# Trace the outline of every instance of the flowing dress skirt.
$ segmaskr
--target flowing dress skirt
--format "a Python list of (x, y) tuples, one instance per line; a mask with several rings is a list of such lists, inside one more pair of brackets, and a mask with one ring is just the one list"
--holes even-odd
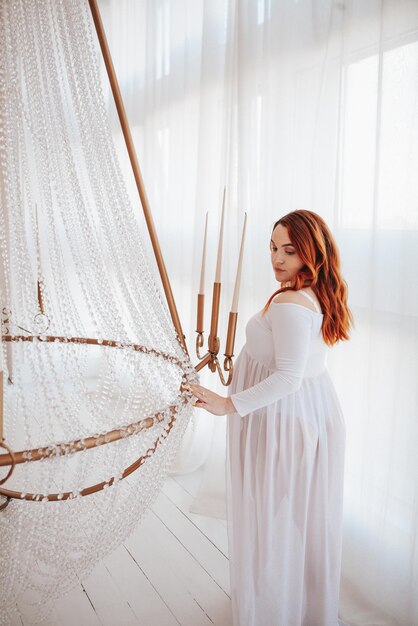
[[(234, 626), (337, 626), (341, 555), (342, 517), (345, 431), (343, 415), (327, 370), (316, 376), (304, 379), (300, 388), (277, 402), (243, 417), (233, 414), (228, 417), (228, 518), (231, 584)], [(244, 349), (237, 360), (231, 394), (256, 384), (271, 373), (266, 367), (253, 359)]]

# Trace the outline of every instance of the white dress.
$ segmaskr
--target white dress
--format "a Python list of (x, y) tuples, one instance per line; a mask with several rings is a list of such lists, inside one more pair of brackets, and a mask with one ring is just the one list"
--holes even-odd
[[(250, 319), (246, 329), (246, 343), (236, 362), (231, 397), (237, 412), (228, 416), (228, 516), (231, 586), (234, 626), (337, 626), (341, 557), (342, 508), (345, 437), (345, 426), (338, 399), (326, 368), (327, 347), (321, 335), (322, 314), (299, 304), (273, 302), (265, 315), (259, 313)], [(308, 294), (298, 291), (310, 300), (317, 306)]]

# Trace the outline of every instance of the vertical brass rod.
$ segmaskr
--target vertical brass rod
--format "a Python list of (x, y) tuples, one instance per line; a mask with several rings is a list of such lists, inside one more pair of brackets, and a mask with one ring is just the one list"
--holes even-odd
[(197, 316), (197, 325), (196, 332), (199, 333), (203, 333), (204, 331), (204, 298), (205, 298), (204, 294), (199, 293), (198, 295)]
[(120, 122), (133, 172), (153, 248), (156, 260), (173, 323), (178, 335), (179, 340), (185, 352), (188, 353), (186, 344), (179, 317), (161, 250), (153, 221), (147, 196), (129, 126), (125, 109), (105, 33), (98, 5), (96, 0), (89, 0), (89, 4), (108, 76)]
[(234, 355), (234, 347), (236, 331), (237, 319), (238, 313), (231, 311), (229, 314), (227, 337), (225, 351), (225, 356), (232, 358)]
[(217, 335), (219, 315), (221, 284), (220, 282), (214, 282), (213, 287), (212, 307), (211, 322), (210, 333), (208, 343), (209, 351), (215, 354), (219, 353), (219, 339)]

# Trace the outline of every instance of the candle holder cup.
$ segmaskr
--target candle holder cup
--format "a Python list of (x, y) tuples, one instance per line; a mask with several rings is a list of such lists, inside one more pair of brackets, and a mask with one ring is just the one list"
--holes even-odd
[[(234, 346), (238, 312), (230, 312), (229, 317), (227, 337), (224, 357), (223, 370), (218, 358), (220, 347), (220, 340), (217, 334), (217, 328), (219, 312), (220, 296), (220, 283), (215, 283), (213, 291), (211, 330), (208, 341), (208, 351), (205, 355), (201, 356), (200, 350), (204, 344), (203, 329), (203, 324), (200, 323), (203, 318), (203, 298), (202, 294), (198, 294), (198, 317), (196, 347), (196, 352), (199, 362), (195, 369), (198, 371), (207, 365), (213, 373), (218, 372), (221, 381), (224, 386), (229, 386), (232, 381), (233, 375), (233, 366)], [(227, 374), (226, 378), (224, 372)]]
[(200, 352), (201, 348), (203, 348), (204, 344), (204, 294), (200, 293), (198, 294), (197, 315), (197, 326), (196, 331), (197, 335), (196, 340), (196, 354), (198, 359), (201, 360), (204, 358), (204, 354), (203, 357)]

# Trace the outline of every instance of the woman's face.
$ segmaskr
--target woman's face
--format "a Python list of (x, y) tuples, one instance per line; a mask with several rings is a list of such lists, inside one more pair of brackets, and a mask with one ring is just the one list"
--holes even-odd
[(295, 248), (291, 242), (288, 233), (287, 228), (278, 223), (272, 234), (270, 246), (271, 256), (271, 260), (276, 279), (281, 283), (293, 282), (297, 273), (304, 265)]

